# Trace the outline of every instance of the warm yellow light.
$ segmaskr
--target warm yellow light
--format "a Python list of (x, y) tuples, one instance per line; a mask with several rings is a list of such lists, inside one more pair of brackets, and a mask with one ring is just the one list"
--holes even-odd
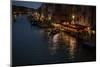
[(51, 16), (50, 17), (49, 15), (48, 20), (51, 20)]
[(95, 34), (95, 31), (93, 29), (92, 33)]
[(74, 17), (76, 16), (72, 15), (72, 19), (76, 18)]
[(87, 27), (88, 30), (90, 30), (90, 27)]

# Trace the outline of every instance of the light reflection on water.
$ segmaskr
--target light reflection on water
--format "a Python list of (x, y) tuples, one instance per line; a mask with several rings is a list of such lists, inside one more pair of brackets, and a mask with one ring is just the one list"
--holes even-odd
[[(16, 20), (13, 25), (12, 29), (13, 31), (12, 30), (13, 36), (12, 34), (13, 39), (12, 37), (13, 47), (12, 45), (13, 53), (13, 64), (15, 65), (19, 65), (36, 64), (41, 64), (50, 63), (65, 62), (80, 61), (78, 60), (82, 61), (93, 60), (91, 59), (95, 60), (95, 53), (94, 48), (92, 51), (94, 51), (94, 56), (92, 53), (91, 55), (91, 49), (89, 49), (82, 47), (77, 47), (80, 46), (79, 41), (81, 41), (76, 38), (78, 37), (73, 37), (66, 33), (62, 32), (57, 33), (52, 35), (49, 35), (49, 33), (48, 29), (42, 29), (38, 27), (33, 25), (32, 27), (31, 23), (28, 20), (26, 15), (17, 15), (19, 16), (15, 18)], [(82, 45), (84, 45), (83, 43), (82, 41)], [(86, 57), (88, 58), (85, 58)]]
[[(65, 45), (66, 49), (67, 51), (68, 49), (69, 54), (71, 58), (74, 58), (74, 55), (76, 50), (77, 42), (75, 38), (68, 35), (63, 32), (59, 32), (61, 33), (58, 33), (54, 35), (52, 36), (54, 37), (50, 37), (49, 42), (51, 45), (49, 48), (51, 52), (51, 55), (54, 55), (57, 51), (57, 49), (59, 49), (61, 45)], [(67, 53), (68, 52), (66, 52), (66, 53)]]

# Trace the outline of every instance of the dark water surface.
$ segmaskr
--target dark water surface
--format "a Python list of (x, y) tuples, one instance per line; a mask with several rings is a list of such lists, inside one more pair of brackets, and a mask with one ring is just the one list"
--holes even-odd
[(49, 36), (47, 31), (45, 30), (47, 29), (42, 29), (36, 26), (32, 26), (27, 18), (27, 16), (25, 15), (18, 15), (15, 22), (12, 22), (12, 63), (14, 66), (19, 65), (31, 65), (44, 64), (59, 63), (74, 62), (95, 61), (96, 59), (96, 51), (95, 47), (92, 47), (90, 43), (90, 45), (85, 45), (84, 42), (79, 40), (78, 38), (74, 37), (71, 36), (62, 32), (56, 34), (51, 36)]

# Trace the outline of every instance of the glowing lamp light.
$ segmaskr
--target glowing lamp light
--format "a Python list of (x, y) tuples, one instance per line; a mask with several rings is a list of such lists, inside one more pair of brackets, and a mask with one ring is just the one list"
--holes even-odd
[(72, 15), (72, 19), (76, 18), (74, 17), (76, 16)]
[(90, 30), (90, 27), (87, 27), (87, 30)]
[(95, 34), (95, 31), (93, 29), (92, 33)]

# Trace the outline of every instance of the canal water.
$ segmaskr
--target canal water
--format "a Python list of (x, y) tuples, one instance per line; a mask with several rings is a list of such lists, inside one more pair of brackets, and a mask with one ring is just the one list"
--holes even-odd
[(77, 37), (73, 37), (67, 34), (68, 33), (60, 32), (58, 33), (50, 36), (48, 31), (46, 30), (48, 29), (42, 29), (39, 27), (32, 25), (27, 18), (27, 15), (18, 15), (17, 17), (16, 15), (16, 20), (12, 22), (12, 65), (16, 66), (31, 65), (47, 64), (64, 63), (80, 62), (91, 61), (95, 61), (96, 59), (96, 51), (95, 47), (92, 47), (94, 46), (84, 44), (84, 42), (83, 41), (78, 39)]

